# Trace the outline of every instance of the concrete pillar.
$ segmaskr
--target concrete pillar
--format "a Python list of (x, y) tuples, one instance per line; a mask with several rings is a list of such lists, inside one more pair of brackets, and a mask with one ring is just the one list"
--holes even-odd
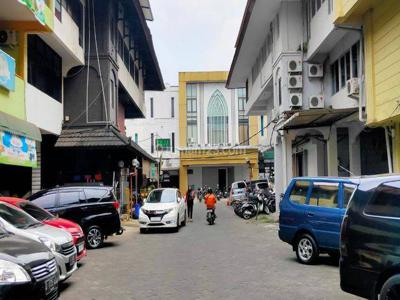
[(185, 194), (188, 188), (188, 173), (187, 175), (188, 166), (180, 165), (179, 172), (179, 189), (182, 194)]
[(328, 165), (327, 163), (328, 169), (328, 175), (331, 176), (338, 176), (338, 162), (337, 141), (337, 132), (336, 127), (332, 126), (330, 134), (329, 139), (327, 142), (327, 159)]

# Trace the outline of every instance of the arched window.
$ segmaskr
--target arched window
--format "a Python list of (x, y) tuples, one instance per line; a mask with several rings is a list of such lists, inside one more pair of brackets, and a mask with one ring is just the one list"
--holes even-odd
[(220, 91), (216, 90), (213, 94), (209, 102), (208, 107), (208, 115), (207, 119), (208, 131), (208, 143), (212, 145), (228, 144), (228, 108), (224, 97)]

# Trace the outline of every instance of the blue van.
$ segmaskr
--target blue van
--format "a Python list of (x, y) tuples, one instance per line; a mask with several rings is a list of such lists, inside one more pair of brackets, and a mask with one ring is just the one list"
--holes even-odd
[(302, 177), (300, 178), (294, 178), (287, 189), (280, 204), (279, 231), (279, 236), (281, 240), (290, 244), (295, 252), (299, 262), (305, 264), (314, 264), (320, 253), (326, 253), (335, 258), (339, 258), (339, 245), (341, 224), (346, 210), (347, 205), (357, 187), (357, 182), (347, 178), (320, 177), (310, 178)]

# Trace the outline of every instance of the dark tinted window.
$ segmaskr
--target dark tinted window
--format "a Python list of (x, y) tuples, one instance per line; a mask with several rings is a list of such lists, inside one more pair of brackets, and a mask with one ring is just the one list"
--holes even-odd
[(246, 184), (244, 182), (240, 182), (238, 183), (237, 184), (237, 188), (242, 189), (246, 188)]
[(55, 205), (56, 194), (54, 193), (50, 193), (42, 196), (33, 200), (34, 204), (35, 204), (45, 209), (52, 208), (53, 208), (57, 205)]
[(309, 205), (311, 205), (332, 208), (339, 208), (338, 198), (339, 184), (337, 183), (323, 183), (315, 182), (313, 185), (312, 191), (310, 196)]
[(347, 208), (348, 203), (349, 203), (352, 196), (356, 187), (355, 185), (347, 184), (345, 184), (344, 187), (344, 193), (343, 204), (343, 208)]
[(377, 188), (374, 196), (367, 205), (365, 209), (365, 213), (367, 214), (381, 216), (392, 217), (396, 217), (400, 218), (400, 182), (393, 182), (382, 185)]
[(298, 204), (304, 204), (306, 203), (308, 188), (309, 190), (310, 182), (308, 181), (297, 181), (294, 186), (292, 190), (289, 198), (290, 200), (291, 201)]
[(21, 229), (25, 229), (35, 225), (37, 225), (41, 223), (39, 222), (28, 214), (21, 210), (7, 205), (5, 204), (1, 204), (0, 202), (0, 217), (2, 218), (14, 226)]
[(60, 202), (60, 206), (66, 206), (79, 204), (83, 202), (84, 202), (83, 197), (81, 197), (81, 192), (79, 191), (61, 191), (59, 195)]
[(54, 218), (54, 216), (50, 213), (39, 207), (30, 203), (21, 203), (20, 206), (20, 208), (36, 219), (40, 221), (48, 220)]
[(97, 202), (101, 199), (107, 196), (108, 192), (108, 190), (104, 189), (85, 189), (85, 193), (87, 201), (90, 203)]

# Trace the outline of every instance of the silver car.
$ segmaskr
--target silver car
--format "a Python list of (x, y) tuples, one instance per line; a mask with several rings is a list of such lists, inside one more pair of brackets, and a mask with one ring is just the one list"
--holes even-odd
[(240, 201), (246, 199), (247, 183), (246, 185), (245, 181), (236, 181), (238, 182), (233, 182), (231, 186), (230, 199), (230, 201)]
[(72, 235), (67, 231), (47, 225), (41, 223), (20, 209), (3, 202), (0, 202), (0, 220), (3, 224), (6, 230), (12, 233), (29, 238), (42, 243), (48, 247), (55, 256), (58, 267), (60, 281), (66, 280), (69, 277), (77, 270), (76, 255), (77, 257), (76, 249), (74, 245)]

